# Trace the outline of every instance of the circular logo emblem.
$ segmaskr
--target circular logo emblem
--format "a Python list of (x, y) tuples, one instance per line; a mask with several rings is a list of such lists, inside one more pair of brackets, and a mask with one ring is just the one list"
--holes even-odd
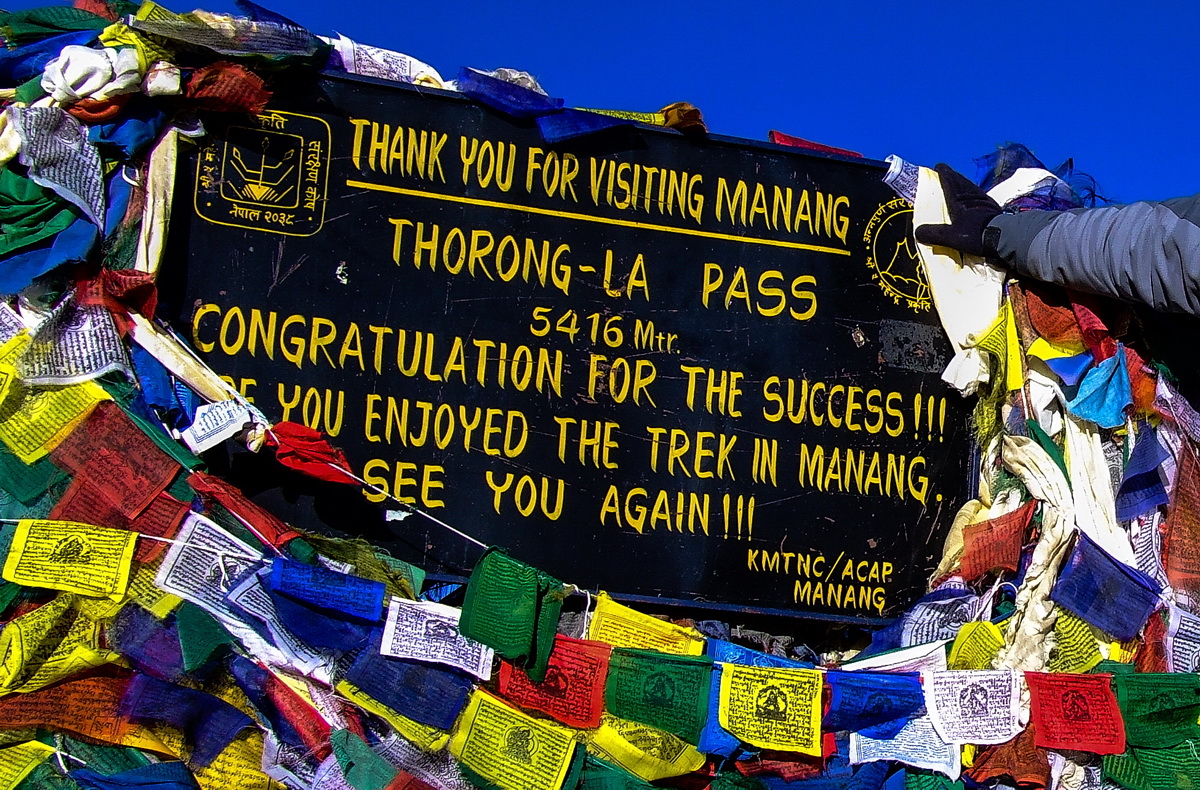
[(912, 236), (913, 210), (911, 204), (901, 198), (895, 198), (879, 207), (868, 223), (864, 235), (868, 253), (867, 264), (873, 271), (872, 278), (897, 305), (903, 302), (915, 312), (929, 311), (931, 307), (931, 294), (923, 264), (917, 254)]

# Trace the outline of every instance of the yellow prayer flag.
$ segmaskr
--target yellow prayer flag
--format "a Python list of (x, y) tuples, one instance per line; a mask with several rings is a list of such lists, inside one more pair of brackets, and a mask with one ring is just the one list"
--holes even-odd
[(121, 659), (117, 653), (100, 647), (100, 625), (74, 606), (78, 602), (72, 595), (63, 594), (46, 604), (11, 621), (0, 633), (0, 694), (12, 692), (31, 692), (85, 670)]
[(1006, 301), (993, 324), (984, 332), (975, 337), (975, 346), (991, 354), (997, 359), (999, 379), (1004, 382), (1005, 391), (1019, 390), (1023, 385), (1022, 356), (1011, 303)]
[(38, 741), (27, 742), (0, 748), (0, 790), (12, 790), (18, 786), (32, 770), (42, 763), (55, 750), (51, 747)]
[(1086, 673), (1096, 666), (1103, 658), (1099, 649), (1099, 644), (1087, 622), (1059, 607), (1053, 630), (1055, 645), (1050, 654), (1047, 671), (1061, 673)]
[(1028, 356), (1036, 357), (1043, 360), (1048, 360), (1073, 356), (1083, 353), (1085, 348), (1081, 342), (1077, 344), (1052, 342), (1044, 338), (1038, 337), (1030, 346), (1027, 352)]
[(821, 756), (821, 725), (822, 673), (816, 670), (753, 667), (725, 663), (721, 673), (719, 724), (742, 741), (761, 748), (798, 752), (815, 756)]
[(99, 38), (100, 43), (107, 47), (114, 48), (129, 46), (134, 47), (137, 53), (140, 71), (144, 74), (156, 61), (175, 61), (177, 56), (173, 51), (163, 46), (160, 40), (154, 40), (135, 31), (123, 23), (118, 22), (113, 24), (101, 31)]
[(164, 619), (182, 603), (182, 599), (162, 589), (154, 582), (160, 560), (150, 564), (135, 563), (135, 570), (132, 575), (128, 586), (127, 593), (130, 599), (160, 619)]
[(0, 439), (24, 464), (31, 464), (51, 452), (90, 412), (100, 402), (111, 398), (97, 383), (89, 382), (66, 386), (30, 388), (23, 384), (15, 373), (18, 359), (30, 342), (29, 334), (23, 332), (0, 346)]
[(576, 743), (574, 730), (533, 718), (484, 691), (476, 689), (458, 720), (449, 743), (449, 751), (463, 764), (503, 790), (559, 790), (571, 764)]
[[(258, 730), (243, 730), (210, 764), (194, 771), (193, 775), (202, 790), (285, 790), (284, 786), (267, 776), (261, 769), (263, 746), (263, 733)], [(184, 754), (182, 734), (172, 728), (157, 724), (154, 731), (170, 752), (177, 755)]]
[(606, 109), (584, 108), (573, 108), (581, 111), (594, 113), (660, 127), (666, 126), (666, 118), (663, 112), (646, 112)]
[(694, 747), (676, 736), (649, 726), (604, 714), (600, 727), (591, 734), (587, 743), (588, 751), (598, 757), (614, 764), (647, 782), (683, 775), (699, 769), (705, 764), (705, 756)]
[(987, 621), (966, 623), (961, 626), (952, 645), (948, 660), (948, 667), (952, 670), (984, 670), (992, 668), (992, 663), (1004, 643), (1002, 632), (996, 624)]
[(137, 534), (124, 530), (68, 522), (24, 519), (18, 522), (12, 545), (0, 573), (5, 580), (26, 586), (54, 589), (95, 597), (106, 596), (113, 600), (123, 600), (127, 589)]
[(597, 598), (597, 604), (590, 623), (588, 638), (621, 647), (653, 650), (669, 654), (698, 656), (704, 653), (705, 639), (696, 629), (682, 627), (647, 615), (613, 601), (609, 595), (602, 591)]
[(450, 738), (450, 733), (412, 720), (381, 702), (371, 697), (356, 686), (342, 679), (335, 688), (339, 694), (363, 709), (380, 717), (394, 728), (399, 734), (425, 751), (432, 752), (440, 750), (446, 746)]

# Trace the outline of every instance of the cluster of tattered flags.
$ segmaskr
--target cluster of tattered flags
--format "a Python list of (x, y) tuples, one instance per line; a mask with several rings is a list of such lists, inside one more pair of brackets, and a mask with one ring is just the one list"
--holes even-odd
[[(1125, 787), (1134, 789), (1200, 786), (1200, 616), (1188, 591), (1199, 577), (1197, 457), (1200, 417), (1153, 369), (1113, 305), (1033, 284), (1009, 282), (988, 264), (921, 248), (931, 291), (957, 354), (945, 378), (980, 401), (975, 417), (984, 453), (978, 496), (958, 513), (929, 593), (859, 654), (809, 662), (740, 645), (721, 623), (671, 623), (563, 583), (497, 549), (487, 549), (472, 573), (461, 609), (427, 599), (423, 571), (358, 542), (300, 534), (205, 468), (198, 453), (236, 437), (292, 468), (332, 482), (359, 484), (341, 454), (304, 426), (271, 423), (195, 358), (170, 329), (154, 321), (156, 277), (179, 137), (203, 134), (196, 112), (258, 112), (270, 98), (258, 67), (342, 67), (355, 73), (456, 89), (507, 113), (535, 119), (547, 139), (562, 139), (616, 123), (650, 123), (700, 131), (699, 113), (686, 104), (648, 114), (569, 111), (520, 72), (464, 72), (454, 85), (414, 58), (348, 41), (322, 39), (247, 1), (247, 18), (170, 12), (157, 5), (78, 0), (77, 5), (0, 15), (0, 88), (7, 102), (0, 125), (0, 292), (11, 295), (0, 309), (0, 788), (267, 788), (383, 790), (705, 788)], [(1029, 167), (994, 178), (996, 198), (1036, 208), (1038, 193), (1064, 194), (1053, 175)], [(941, 221), (944, 208), (935, 174), (921, 169), (914, 201), (918, 221)], [(582, 618), (563, 611), (566, 599), (587, 598)]]

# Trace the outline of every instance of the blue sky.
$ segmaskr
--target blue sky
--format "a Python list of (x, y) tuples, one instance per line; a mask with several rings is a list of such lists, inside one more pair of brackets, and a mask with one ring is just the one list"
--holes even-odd
[[(428, 62), (450, 79), (461, 66), (520, 68), (534, 73), (551, 94), (564, 97), (569, 105), (651, 110), (681, 99), (699, 105), (713, 132), (762, 140), (771, 128), (881, 158), (892, 152), (928, 166), (943, 160), (973, 176), (973, 159), (1006, 141), (1024, 142), (1051, 167), (1072, 156), (1078, 168), (1096, 177), (1104, 193), (1117, 200), (1162, 199), (1200, 191), (1200, 87), (1194, 79), (1200, 65), (1200, 4), (1180, 1), (1151, 3), (1051, 1), (1007, 3), (834, 0), (830, 2), (633, 2), (575, 3), (559, 1), (402, 3), (392, 0), (265, 0), (264, 4), (321, 34), (338, 32), (363, 42), (401, 51)], [(200, 5), (214, 11), (232, 11), (232, 0)], [(191, 9), (181, 0), (159, 0), (176, 12)]]

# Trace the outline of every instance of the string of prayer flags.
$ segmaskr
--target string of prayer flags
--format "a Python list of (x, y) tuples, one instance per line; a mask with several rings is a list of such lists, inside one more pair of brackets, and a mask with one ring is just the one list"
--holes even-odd
[(1048, 749), (1090, 751), (1099, 754), (1118, 754), (1126, 750), (1125, 729), (1118, 704), (1110, 683), (1111, 676), (1106, 674), (1078, 675), (1026, 672), (1025, 678), (1029, 688), (1031, 701), (1031, 724), (1035, 732), (1037, 745)]
[[(272, 672), (240, 656), (235, 656), (228, 664), (231, 677), (237, 689), (243, 693), (247, 705), (251, 706), (257, 718), (265, 722), (270, 733), (282, 744), (323, 759), (329, 752), (329, 737), (331, 730), (329, 724), (314, 717), (305, 717), (298, 709), (304, 704), (297, 700), (294, 693)], [(236, 699), (232, 694), (226, 700)]]
[(923, 711), (925, 702), (919, 675), (910, 673), (844, 672), (831, 670), (824, 675), (831, 689), (829, 707), (821, 724), (826, 731), (855, 731), (872, 738), (887, 739), (895, 736), (908, 720)]
[(539, 683), (532, 682), (524, 671), (507, 662), (501, 662), (499, 673), (499, 694), (516, 705), (544, 713), (568, 726), (580, 729), (592, 729), (600, 725), (604, 707), (605, 687), (612, 648), (608, 644), (570, 638), (559, 634), (556, 638), (544, 679)]
[(1145, 574), (1114, 559), (1086, 535), (1079, 532), (1076, 548), (1066, 563), (1050, 595), (1052, 600), (1098, 628), (1122, 641), (1134, 639), (1156, 606), (1161, 589), (1155, 581)]
[(607, 593), (600, 591), (590, 622), (588, 636), (591, 640), (605, 642), (617, 647), (651, 650), (672, 654), (698, 656), (704, 652), (705, 637), (694, 629), (682, 627), (644, 614), (616, 602)]
[(684, 775), (700, 769), (706, 763), (705, 756), (690, 744), (674, 735), (649, 726), (605, 714), (600, 727), (592, 733), (586, 745), (589, 752), (648, 782)]
[(924, 674), (926, 704), (931, 721), (940, 738), (948, 743), (986, 745), (1003, 743), (1015, 737), (1023, 727), (1021, 703), (1022, 675), (1014, 670), (980, 671), (937, 671)]
[(127, 591), (137, 534), (122, 530), (65, 522), (26, 519), (18, 522), (11, 547), (0, 572), (6, 581), (27, 586), (55, 589), (87, 596), (108, 597), (115, 601), (122, 599)]
[(1184, 741), (1200, 738), (1200, 675), (1190, 673), (1166, 674), (1121, 673), (1113, 676), (1113, 684), (1124, 723), (1127, 743), (1133, 747), (1160, 748), (1178, 745)]
[(719, 721), (722, 664), (729, 663), (759, 667), (802, 668), (812, 669), (812, 665), (748, 648), (729, 641), (711, 638), (706, 641), (706, 653), (714, 662), (714, 674), (710, 688), (707, 719), (696, 748), (707, 754), (715, 754), (730, 758), (741, 746), (740, 741), (722, 728)]
[(449, 750), (462, 764), (502, 790), (557, 790), (562, 786), (574, 759), (576, 740), (572, 731), (561, 726), (531, 717), (485, 691), (477, 689), (472, 695), (449, 742)]
[(464, 637), (492, 648), (497, 655), (525, 669), (533, 681), (540, 682), (544, 677), (553, 644), (564, 595), (562, 582), (547, 574), (514, 559), (494, 546), (486, 551), (474, 568), (468, 584), (458, 628)]
[(216, 502), (227, 510), (244, 526), (251, 530), (257, 538), (276, 548), (282, 548), (300, 534), (269, 512), (255, 504), (240, 491), (219, 478), (200, 471), (193, 470), (187, 478), (187, 483), (209, 503)]
[(401, 714), (422, 724), (446, 730), (450, 729), (466, 702), (473, 686), (470, 678), (455, 671), (405, 660), (387, 658), (368, 648), (363, 650), (346, 671), (345, 678), (368, 695)]
[(460, 609), (433, 602), (410, 601), (393, 596), (390, 602), (380, 650), (387, 656), (440, 663), (458, 668), (484, 681), (491, 679), (493, 656), (492, 649), (465, 637), (459, 632)]
[(963, 578), (973, 581), (992, 571), (1000, 569), (1015, 573), (1018, 569), (1023, 538), (1039, 502), (1032, 499), (1016, 509), (1004, 515), (966, 526), (963, 531), (964, 549), (961, 565)]
[(272, 560), (271, 573), (267, 580), (267, 589), (280, 594), (322, 608), (332, 610), (369, 623), (378, 623), (382, 619), (386, 588), (382, 582), (342, 573), (319, 566), (304, 563), (285, 557), (277, 557)]
[[(77, 476), (48, 515), (50, 519), (126, 529), (143, 535), (168, 539), (174, 538), (191, 505), (175, 498), (165, 491), (159, 493), (139, 515), (132, 519), (126, 516), (102, 494), (102, 489)], [(167, 542), (148, 539), (139, 539), (133, 558), (139, 562), (149, 562), (160, 556), (168, 546)]]
[(817, 756), (821, 754), (821, 725), (822, 674), (816, 670), (764, 668), (724, 664), (721, 675), (721, 702), (719, 713), (721, 726), (742, 741), (761, 748), (798, 752)]
[(617, 648), (612, 651), (605, 693), (605, 709), (617, 717), (645, 724), (678, 736), (691, 743), (697, 743), (708, 713), (708, 704), (713, 663), (708, 657), (672, 656), (651, 651)]

